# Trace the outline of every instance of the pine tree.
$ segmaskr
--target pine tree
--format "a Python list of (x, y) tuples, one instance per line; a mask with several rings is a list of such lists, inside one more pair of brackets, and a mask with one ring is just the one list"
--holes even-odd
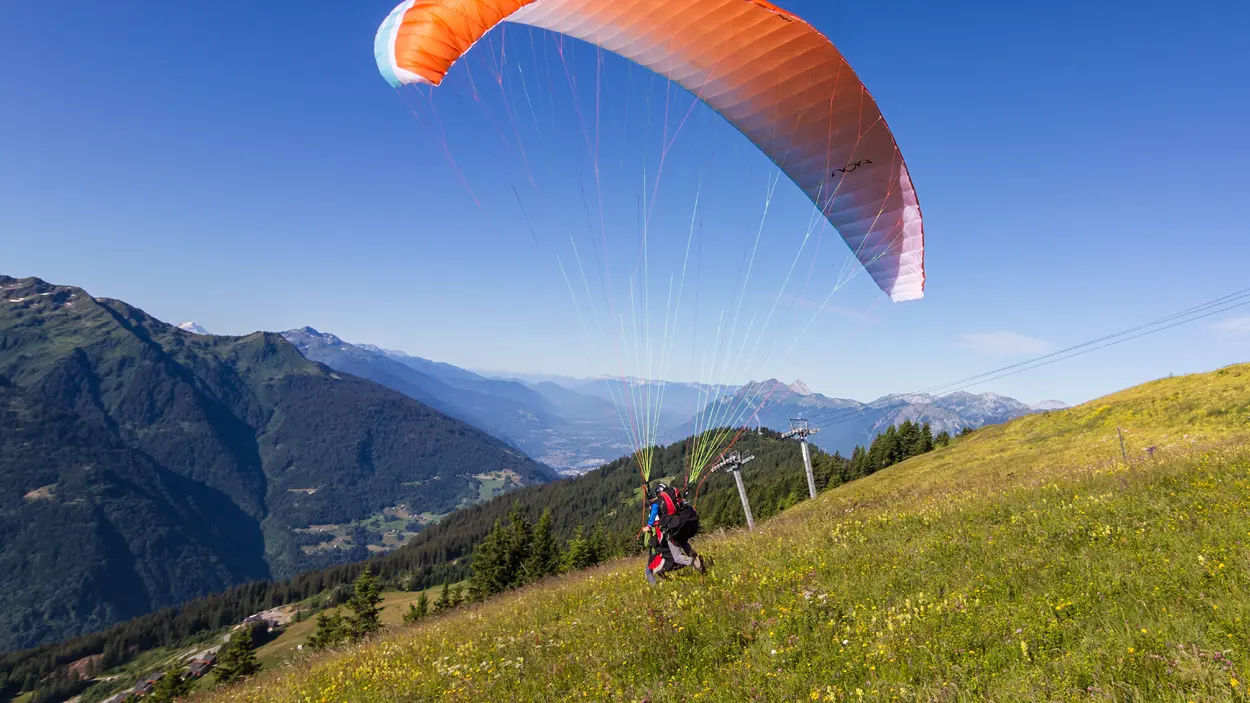
[(934, 439), (930, 423), (926, 422), (922, 425), (921, 436), (920, 453), (926, 453), (930, 451), (934, 448)]
[(439, 597), (435, 604), (436, 612), (442, 612), (453, 607), (449, 582), (444, 582)]
[(934, 437), (934, 445), (937, 447), (945, 447), (949, 445), (950, 441), (950, 433), (944, 430)]
[(904, 441), (904, 452), (900, 460), (902, 460), (921, 455), (929, 450), (926, 446), (926, 434), (929, 432), (927, 422), (924, 426), (915, 422), (909, 422), (906, 429)]
[(852, 453), (850, 464), (850, 480), (861, 477), (868, 474), (867, 463), (868, 462), (867, 453), (862, 446), (856, 445)]
[(912, 425), (911, 421), (905, 421), (904, 426), (888, 428), (887, 433), (885, 458), (886, 464), (880, 468), (898, 463), (906, 458), (908, 434)]
[(314, 649), (322, 649), (344, 643), (350, 639), (350, 627), (342, 615), (336, 612), (328, 615), (324, 613), (318, 615), (316, 630), (308, 642), (309, 646)]
[(879, 435), (872, 442), (867, 452), (867, 458), (865, 462), (865, 475), (871, 474), (889, 465), (889, 453), (887, 445), (892, 443), (894, 437), (893, 426), (887, 432)]
[(190, 677), (184, 677), (180, 671), (172, 671), (165, 674), (154, 686), (151, 692), (145, 699), (156, 703), (170, 703), (178, 698), (190, 694), (193, 687)]
[(504, 575), (504, 554), (505, 532), (498, 519), (486, 537), (474, 550), (471, 562), (471, 574), (469, 584), (469, 595), (473, 601), (480, 601), (507, 588), (507, 581)]
[(427, 616), (429, 612), (429, 600), (425, 592), (422, 592), (419, 596), (416, 604), (416, 608), (419, 618), (423, 618)]
[(828, 457), (818, 454), (812, 457), (814, 483), (817, 491), (818, 492), (825, 490), (833, 479), (833, 475), (836, 470), (836, 461), (837, 457)]
[(260, 663), (256, 660), (253, 644), (252, 631), (250, 627), (244, 626), (233, 633), (222, 654), (218, 658), (215, 670), (216, 680), (222, 683), (228, 683), (245, 678), (259, 671), (261, 667)]
[(459, 607), (465, 600), (465, 595), (463, 587), (461, 584), (456, 584), (451, 588), (450, 597), (452, 607)]
[(380, 611), (378, 604), (382, 601), (379, 585), (368, 567), (358, 577), (354, 584), (354, 592), (346, 605), (353, 613), (347, 617), (348, 628), (352, 641), (359, 641), (381, 630)]
[(602, 523), (597, 523), (588, 542), (588, 549), (591, 565), (599, 563), (606, 560), (610, 555), (608, 551), (608, 547), (604, 533)]
[(573, 536), (568, 543), (564, 561), (564, 571), (569, 572), (577, 571), (593, 564), (589, 543), (584, 536), (582, 526), (578, 525), (575, 529)]
[(910, 420), (907, 420), (896, 427), (895, 440), (890, 457), (890, 465), (901, 462), (910, 456), (911, 450), (913, 429), (914, 425)]
[(560, 556), (558, 546), (552, 533), (552, 517), (550, 511), (545, 508), (533, 533), (529, 559), (525, 570), (529, 581), (535, 581), (547, 575), (558, 572)]
[(506, 588), (523, 583), (525, 579), (524, 569), (528, 560), (531, 543), (531, 525), (525, 518), (519, 503), (514, 503), (508, 517), (509, 522), (503, 544), (500, 580)]

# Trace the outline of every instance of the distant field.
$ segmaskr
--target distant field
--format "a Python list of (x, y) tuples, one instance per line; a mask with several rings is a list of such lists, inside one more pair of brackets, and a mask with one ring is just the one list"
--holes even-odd
[(504, 479), (482, 479), (479, 484), (479, 501), (484, 502), (503, 493), (508, 481)]
[[(717, 563), (706, 578), (682, 573), (653, 590), (643, 581), (640, 559), (623, 560), (504, 595), (481, 605), (392, 631), (364, 647), (312, 657), (208, 698), (213, 701), (687, 701), (910, 700), (937, 701), (1244, 701), (1250, 666), (1250, 415), (1250, 366), (1236, 366), (1210, 374), (1161, 380), (1064, 411), (1032, 416), (964, 436), (951, 445), (827, 492), (747, 531), (701, 536), (696, 544)], [(1117, 427), (1125, 438), (1123, 461)]]
[[(314, 525), (294, 530), (300, 533), (328, 535), (330, 539), (315, 545), (306, 545), (301, 548), (304, 553), (310, 554), (355, 546), (351, 535), (357, 527), (380, 534), (381, 539), (374, 538), (365, 546), (373, 553), (387, 552), (404, 545), (416, 535), (417, 531), (407, 529), (412, 521), (424, 526), (435, 523), (448, 513), (436, 514), (428, 512), (413, 515), (403, 506), (394, 506), (355, 522), (340, 524)], [(488, 479), (491, 483), (490, 488), (483, 487), (480, 492), (484, 500), (504, 492), (506, 479)], [(465, 505), (471, 505), (469, 500)]]

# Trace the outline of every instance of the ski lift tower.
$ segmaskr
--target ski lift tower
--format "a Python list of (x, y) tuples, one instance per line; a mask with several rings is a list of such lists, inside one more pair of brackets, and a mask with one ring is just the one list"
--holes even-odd
[(743, 465), (756, 457), (752, 456), (742, 457), (739, 452), (733, 452), (724, 456), (716, 464), (711, 467), (710, 472), (721, 470), (730, 471), (734, 477), (748, 526), (750, 530), (754, 529), (753, 517), (740, 473)]
[(808, 420), (804, 419), (790, 419), (791, 429), (781, 435), (782, 439), (796, 438), (800, 441), (802, 454), (809, 491), (810, 498), (816, 499), (816, 490), (807, 437), (812, 434), (819, 432), (819, 428), (810, 428)]

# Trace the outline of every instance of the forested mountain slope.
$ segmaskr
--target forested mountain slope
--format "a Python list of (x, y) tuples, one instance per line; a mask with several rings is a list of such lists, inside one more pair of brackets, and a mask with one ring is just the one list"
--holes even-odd
[(394, 391), (309, 361), (277, 334), (258, 333), (241, 337), (215, 337), (182, 331), (120, 301), (94, 298), (81, 289), (0, 276), (0, 553), (0, 649), (14, 649), (78, 634), (245, 581), (292, 574), (314, 566), (368, 556), (367, 545), (347, 534), (328, 544), (326, 535), (307, 530), (314, 525), (350, 526), (390, 509), (410, 515), (445, 513), (481, 499), (483, 475), (492, 474), (515, 486), (546, 481), (555, 474), (497, 440)]

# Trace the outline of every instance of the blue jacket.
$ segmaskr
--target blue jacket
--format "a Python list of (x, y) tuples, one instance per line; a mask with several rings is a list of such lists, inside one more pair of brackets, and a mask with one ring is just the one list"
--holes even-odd
[(647, 521), (647, 525), (657, 525), (659, 518), (659, 506), (658, 501), (652, 503), (650, 509), (650, 513)]

